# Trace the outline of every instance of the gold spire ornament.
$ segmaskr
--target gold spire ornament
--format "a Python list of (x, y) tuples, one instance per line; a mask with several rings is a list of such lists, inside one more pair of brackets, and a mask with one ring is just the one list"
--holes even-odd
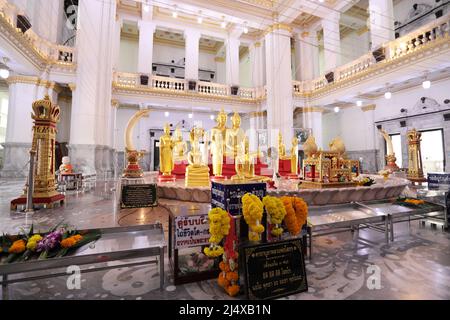
[(214, 179), (224, 179), (224, 176), (222, 175), (223, 159), (225, 147), (226, 127), (227, 118), (227, 114), (222, 109), (216, 118), (217, 126), (211, 129), (211, 142), (210, 149), (212, 160), (212, 164)]
[(424, 177), (422, 163), (420, 141), (421, 143), (421, 133), (416, 130), (417, 129), (412, 129), (407, 132), (408, 144), (408, 170), (407, 177), (410, 181), (415, 182), (421, 183), (427, 181)]
[[(65, 196), (56, 191), (55, 166), (55, 143), (57, 130), (55, 125), (59, 122), (60, 110), (59, 106), (52, 103), (47, 94), (44, 99), (35, 101), (32, 105), (33, 112), (31, 116), (34, 121), (33, 130), (32, 150), (36, 153), (36, 165), (33, 174), (34, 178), (33, 189), (33, 203), (36, 205), (43, 205), (50, 209), (56, 203), (64, 203)], [(26, 204), (26, 193), (19, 198), (15, 199), (11, 202), (11, 208), (16, 209), (18, 204)]]
[(202, 153), (200, 149), (200, 139), (203, 139), (205, 132), (203, 128), (193, 127), (190, 132), (191, 151), (188, 154), (188, 162), (189, 164), (186, 169), (185, 178), (185, 187), (209, 187), (210, 182), (209, 177), (209, 168), (203, 161), (203, 157)]

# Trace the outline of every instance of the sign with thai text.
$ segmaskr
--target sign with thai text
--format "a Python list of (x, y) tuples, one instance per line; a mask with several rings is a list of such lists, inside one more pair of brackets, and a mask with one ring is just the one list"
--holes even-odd
[(175, 219), (175, 248), (177, 249), (208, 245), (210, 236), (209, 229), (209, 224), (207, 219), (207, 215), (194, 215), (192, 216), (177, 216)]

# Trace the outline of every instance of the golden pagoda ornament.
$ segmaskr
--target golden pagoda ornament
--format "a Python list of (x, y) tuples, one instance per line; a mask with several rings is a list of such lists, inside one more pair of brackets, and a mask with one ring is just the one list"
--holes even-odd
[[(56, 191), (55, 162), (55, 143), (57, 130), (55, 125), (59, 122), (60, 110), (59, 106), (52, 103), (47, 94), (44, 99), (35, 101), (32, 105), (33, 112), (31, 116), (34, 121), (33, 129), (32, 151), (36, 152), (36, 164), (33, 173), (33, 192), (32, 201), (34, 205), (42, 205), (48, 208), (52, 208), (55, 203), (64, 203), (65, 196)], [(18, 205), (26, 204), (26, 192), (22, 196), (11, 201), (11, 209), (16, 209)]]
[(420, 141), (421, 143), (421, 133), (416, 130), (417, 129), (413, 129), (407, 132), (408, 144), (408, 172), (407, 177), (410, 181), (415, 182), (421, 183), (427, 181), (424, 177), (422, 163)]

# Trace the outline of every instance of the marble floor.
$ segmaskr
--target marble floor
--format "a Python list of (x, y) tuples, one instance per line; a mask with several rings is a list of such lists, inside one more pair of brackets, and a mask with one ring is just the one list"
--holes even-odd
[[(369, 230), (361, 230), (357, 239), (353, 239), (351, 233), (344, 233), (314, 238), (314, 255), (306, 264), (309, 288), (308, 292), (293, 295), (284, 299), (450, 299), (450, 234), (441, 230), (421, 226), (417, 221), (412, 223), (410, 229), (407, 223), (399, 225), (396, 230), (396, 240), (389, 245), (385, 244), (383, 235)], [(165, 289), (159, 290), (159, 275), (157, 266), (124, 267), (105, 271), (99, 271), (82, 274), (81, 289), (69, 290), (66, 285), (66, 277), (57, 277), (9, 285), (10, 299), (115, 299), (119, 300), (164, 299), (229, 299), (213, 280), (174, 286), (166, 260)], [(0, 232), (14, 233), (33, 224), (37, 229), (46, 230), (62, 220), (81, 228), (108, 227), (161, 222), (167, 232), (168, 216), (170, 207), (180, 205), (177, 201), (160, 199), (161, 206), (149, 213), (149, 209), (137, 209), (117, 210), (113, 181), (99, 182), (92, 191), (68, 194), (64, 207), (40, 210), (31, 215), (9, 211), (9, 201), (20, 194), (23, 186), (23, 180), (0, 180)], [(380, 272), (380, 286), (375, 288), (371, 287), (374, 269)], [(117, 261), (107, 265), (117, 265)]]

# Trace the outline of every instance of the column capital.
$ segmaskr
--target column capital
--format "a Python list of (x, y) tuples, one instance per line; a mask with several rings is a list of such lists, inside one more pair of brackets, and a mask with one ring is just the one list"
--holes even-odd
[(201, 34), (200, 30), (192, 29), (185, 29), (183, 35), (184, 35), (184, 39), (190, 39), (195, 41), (195, 38), (198, 42), (199, 38), (200, 40)]
[(376, 109), (376, 104), (371, 104), (369, 105), (360, 107), (362, 108), (360, 109), (364, 112), (368, 111), (372, 111)]
[(68, 86), (72, 92), (75, 91), (76, 87), (76, 84), (74, 83), (68, 83)]
[(271, 25), (264, 31), (264, 35), (266, 35), (275, 31), (282, 31), (286, 32), (290, 35), (292, 34), (293, 30), (294, 29), (290, 26), (286, 24), (280, 23), (275, 23)]
[(111, 106), (115, 109), (117, 109), (119, 106), (119, 100), (115, 99), (111, 99)]

